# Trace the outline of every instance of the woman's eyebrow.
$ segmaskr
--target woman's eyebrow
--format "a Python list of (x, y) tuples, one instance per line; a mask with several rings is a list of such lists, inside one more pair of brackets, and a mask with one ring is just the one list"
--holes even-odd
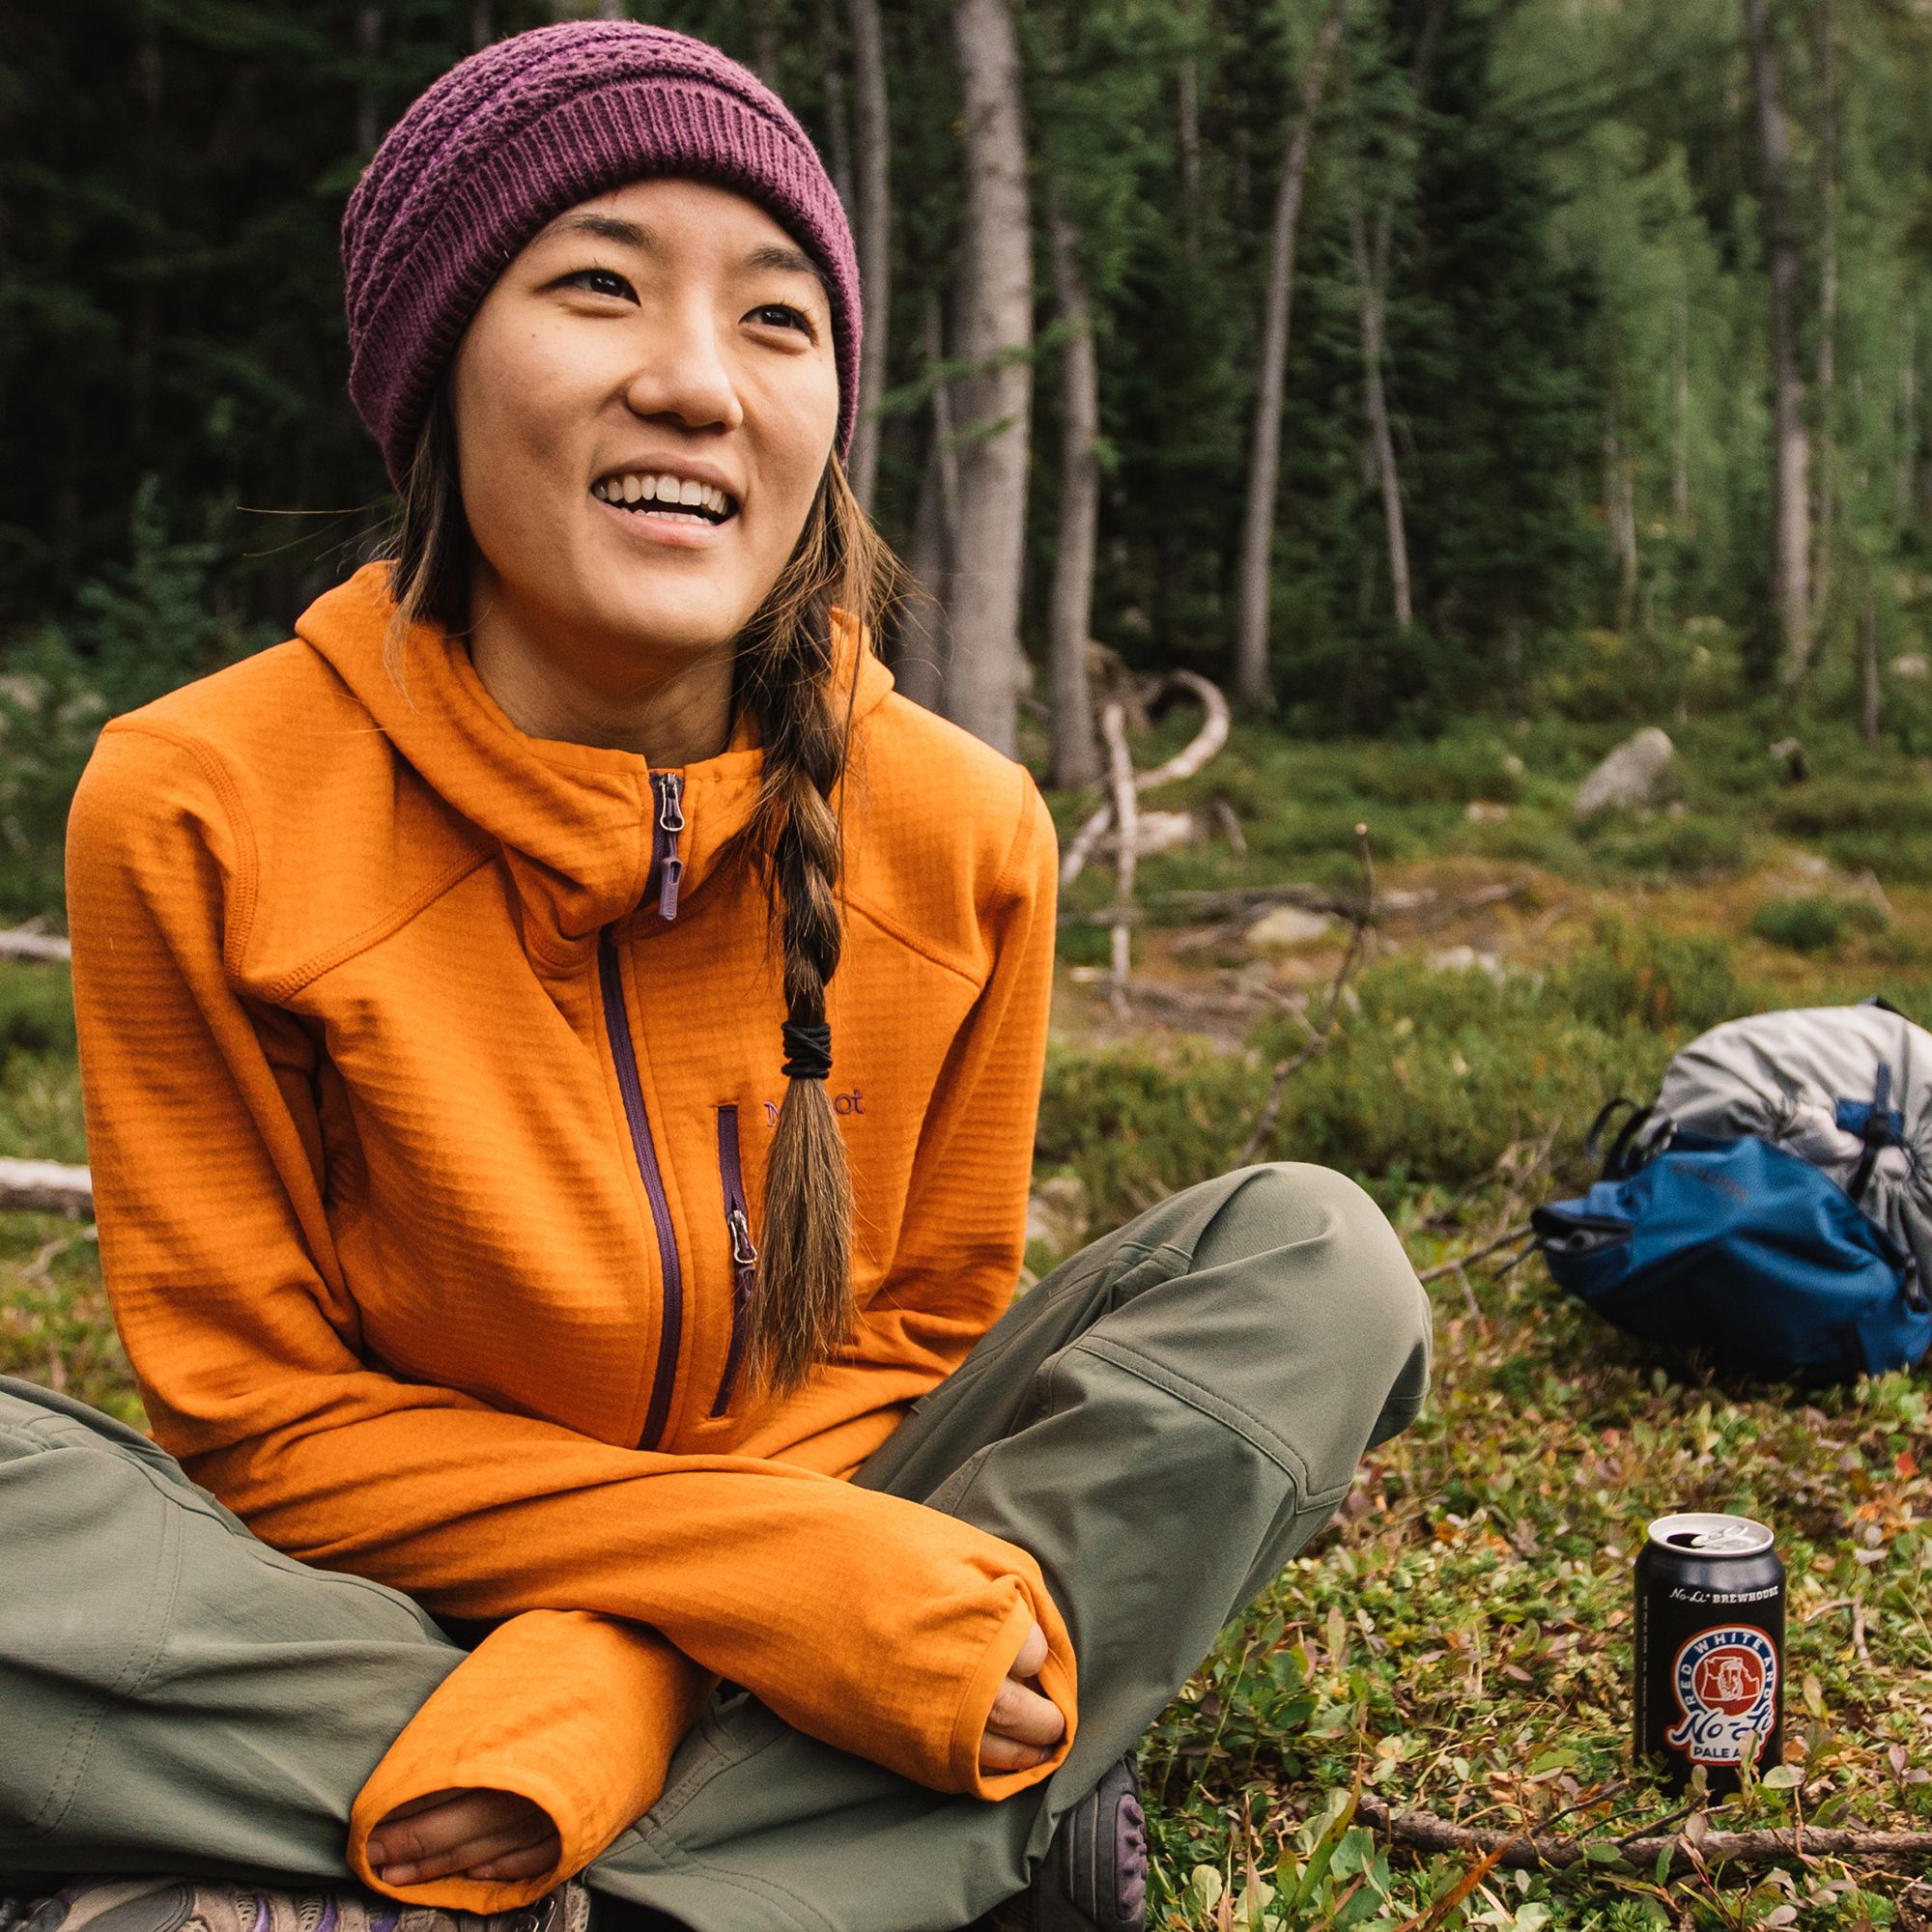
[(654, 234), (642, 225), (624, 217), (584, 212), (560, 215), (534, 238), (540, 242), (563, 234), (584, 234), (634, 247), (646, 254), (659, 253), (659, 243)]
[(801, 250), (785, 244), (767, 244), (753, 251), (743, 260), (746, 269), (809, 274), (818, 281), (829, 299), (832, 293), (827, 278), (817, 263)]

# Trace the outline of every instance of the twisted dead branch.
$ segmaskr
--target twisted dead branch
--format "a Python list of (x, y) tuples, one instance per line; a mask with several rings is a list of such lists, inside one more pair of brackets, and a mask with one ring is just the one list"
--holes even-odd
[(1667, 1850), (1673, 1874), (1728, 1862), (1754, 1865), (1799, 1862), (1813, 1857), (1922, 1860), (1932, 1853), (1932, 1832), (1888, 1832), (1806, 1827), (1732, 1833), (1690, 1829), (1671, 1834), (1620, 1837), (1522, 1833), (1458, 1826), (1426, 1811), (1396, 1811), (1365, 1793), (1357, 1804), (1360, 1820), (1391, 1841), (1424, 1852), (1489, 1856), (1509, 1868), (1554, 1869), (1619, 1862), (1650, 1870)]

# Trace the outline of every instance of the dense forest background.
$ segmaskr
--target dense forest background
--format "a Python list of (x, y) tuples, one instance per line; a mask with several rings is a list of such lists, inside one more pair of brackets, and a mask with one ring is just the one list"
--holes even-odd
[[(1477, 708), (1667, 717), (1707, 687), (1741, 700), (1759, 690), (1910, 735), (1918, 708), (1886, 718), (1895, 661), (1917, 672), (1932, 593), (1932, 8), (1918, 0), (668, 0), (629, 11), (709, 37), (764, 71), (811, 128), (855, 216), (868, 289), (867, 426), (853, 466), (881, 525), (931, 595), (899, 643), (901, 683), (1009, 750), (1023, 716), (1049, 721), (1062, 783), (1097, 775), (1081, 647), (1092, 635), (1136, 667), (1189, 667), (1301, 729), (1421, 733)], [(14, 459), (0, 475), (0, 635), (14, 701), (50, 678), (118, 709), (290, 630), (307, 600), (383, 546), (386, 482), (348, 401), (337, 237), (342, 204), (382, 132), (431, 78), (486, 40), (584, 8), (434, 0), (97, 0), (19, 12), (0, 52), (0, 381)], [(72, 753), (13, 796), (15, 856), (64, 806)]]

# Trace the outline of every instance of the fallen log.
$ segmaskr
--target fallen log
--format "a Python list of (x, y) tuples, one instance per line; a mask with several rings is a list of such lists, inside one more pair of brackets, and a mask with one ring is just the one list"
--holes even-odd
[(0, 929), (0, 957), (43, 961), (68, 961), (71, 958), (70, 942), (64, 937), (28, 928)]
[(93, 1214), (93, 1198), (90, 1170), (86, 1167), (25, 1158), (0, 1157), (0, 1210), (60, 1212), (87, 1218)]
[(1687, 1831), (1665, 1835), (1563, 1835), (1459, 1826), (1427, 1811), (1396, 1811), (1365, 1793), (1358, 1802), (1357, 1818), (1381, 1835), (1415, 1850), (1435, 1853), (1487, 1855), (1499, 1852), (1496, 1862), (1515, 1869), (1559, 1869), (1622, 1861), (1642, 1870), (1651, 1870), (1668, 1848), (1671, 1872), (1690, 1872), (1700, 1860), (1707, 1869), (1721, 1863), (1768, 1865), (1818, 1857), (1861, 1859), (1923, 1859), (1932, 1854), (1932, 1832), (1886, 1832), (1812, 1827), (1744, 1832)]

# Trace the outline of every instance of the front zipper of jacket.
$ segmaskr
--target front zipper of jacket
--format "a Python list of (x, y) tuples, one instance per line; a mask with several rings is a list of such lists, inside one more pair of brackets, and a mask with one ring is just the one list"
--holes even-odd
[(726, 1361), (710, 1414), (716, 1418), (726, 1411), (741, 1366), (746, 1341), (757, 1253), (752, 1239), (748, 1206), (743, 1192), (738, 1131), (738, 1109), (735, 1103), (723, 1103), (717, 1108), (719, 1164), (727, 1233), (730, 1240), (733, 1279), (732, 1320)]
[[(648, 1409), (639, 1447), (651, 1450), (661, 1441), (669, 1411), (683, 1321), (683, 1281), (673, 1224), (644, 1104), (614, 937), (614, 921), (600, 930), (598, 961), (606, 1032), (620, 1088), (632, 1148), (651, 1211), (661, 1262), (662, 1295), (659, 1345)], [(666, 921), (675, 919), (682, 860), (677, 851), (678, 836), (684, 825), (679, 773), (653, 773), (649, 774), (659, 807), (654, 832), (651, 871), (659, 880), (659, 913)]]

